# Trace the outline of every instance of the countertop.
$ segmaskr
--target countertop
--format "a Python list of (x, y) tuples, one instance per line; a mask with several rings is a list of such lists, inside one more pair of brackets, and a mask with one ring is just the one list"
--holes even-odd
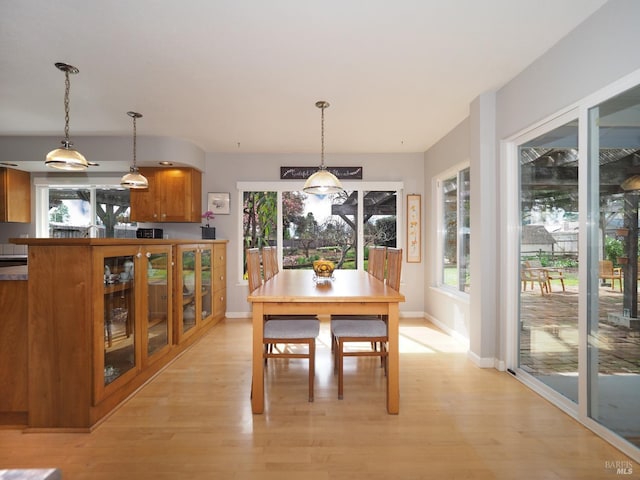
[(25, 264), (21, 266), (0, 267), (0, 281), (13, 280), (28, 280), (28, 268)]

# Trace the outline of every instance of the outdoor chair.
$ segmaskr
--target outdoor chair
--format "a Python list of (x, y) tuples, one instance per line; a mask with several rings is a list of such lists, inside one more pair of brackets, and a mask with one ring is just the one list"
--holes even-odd
[(611, 289), (615, 291), (615, 280), (618, 280), (620, 291), (622, 293), (622, 271), (620, 267), (614, 267), (612, 261), (608, 260), (600, 260), (599, 263), (599, 279), (605, 282), (611, 281)]
[(534, 275), (537, 273), (537, 277), (536, 281), (545, 283), (547, 293), (552, 293), (551, 284), (551, 280), (559, 280), (561, 284), (563, 293), (566, 291), (565, 287), (563, 270), (560, 268), (542, 266), (540, 260), (527, 260), (525, 263), (526, 267), (530, 273)]

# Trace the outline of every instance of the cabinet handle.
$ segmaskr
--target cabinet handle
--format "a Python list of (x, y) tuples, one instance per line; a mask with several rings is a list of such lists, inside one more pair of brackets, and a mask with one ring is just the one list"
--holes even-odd
[(151, 253), (150, 252), (146, 252), (146, 254), (145, 254), (147, 258), (150, 258), (151, 257)]
[(142, 255), (141, 252), (138, 252), (136, 255), (137, 258), (141, 258)]

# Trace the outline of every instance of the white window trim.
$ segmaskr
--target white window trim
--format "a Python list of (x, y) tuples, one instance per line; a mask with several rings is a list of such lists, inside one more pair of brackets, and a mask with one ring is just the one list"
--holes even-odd
[[(358, 191), (358, 217), (363, 218), (363, 212), (362, 191), (397, 191), (396, 200), (397, 244), (400, 248), (404, 244), (405, 220), (403, 205), (404, 205), (404, 182), (386, 182), (382, 181), (366, 182), (342, 181), (343, 188), (348, 191)], [(243, 205), (243, 192), (250, 191), (277, 192), (278, 205), (281, 205), (282, 197), (282, 192), (297, 191), (303, 191), (304, 181), (279, 182), (243, 181), (236, 184), (237, 205)], [(237, 263), (236, 268), (242, 284), (247, 283), (243, 278), (243, 251), (244, 247), (241, 216), (236, 217), (237, 225), (237, 238), (242, 240), (238, 242)], [(277, 219), (277, 228), (279, 237), (278, 246), (278, 260), (281, 264), (282, 252), (282, 213), (279, 207)], [(357, 253), (357, 263), (361, 269), (364, 264), (364, 249), (359, 249)], [(358, 222), (358, 230), (357, 234), (359, 239), (363, 238), (364, 230), (362, 222)]]
[[(432, 278), (435, 279), (434, 288), (441, 290), (445, 293), (455, 297), (468, 299), (470, 294), (459, 289), (459, 286), (455, 287), (443, 283), (443, 274), (444, 264), (443, 260), (444, 254), (444, 239), (446, 232), (442, 221), (444, 213), (443, 195), (442, 186), (444, 181), (455, 176), (458, 180), (460, 172), (470, 167), (470, 161), (465, 161), (457, 164), (440, 173), (433, 178), (434, 190), (436, 197), (435, 201), (437, 222), (436, 223), (434, 248), (435, 252), (433, 267)], [(458, 258), (460, 245), (457, 245), (457, 254)]]
[(91, 217), (95, 219), (96, 216), (95, 193), (96, 188), (105, 187), (113, 188), (115, 186), (120, 184), (121, 177), (100, 177), (96, 176), (76, 177), (52, 177), (41, 175), (35, 175), (33, 181), (35, 192), (36, 214), (36, 238), (43, 238), (48, 237), (49, 233), (48, 215), (49, 205), (49, 189), (54, 188), (85, 187), (90, 189), (91, 201)]

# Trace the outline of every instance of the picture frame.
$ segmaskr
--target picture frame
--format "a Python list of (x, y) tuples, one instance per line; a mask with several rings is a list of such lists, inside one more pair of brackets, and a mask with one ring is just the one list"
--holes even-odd
[(230, 192), (209, 192), (207, 196), (207, 210), (211, 211), (216, 215), (230, 214)]
[(406, 215), (407, 224), (406, 225), (407, 232), (406, 249), (406, 259), (407, 263), (421, 263), (421, 252), (421, 194), (407, 194), (406, 199), (407, 210)]

